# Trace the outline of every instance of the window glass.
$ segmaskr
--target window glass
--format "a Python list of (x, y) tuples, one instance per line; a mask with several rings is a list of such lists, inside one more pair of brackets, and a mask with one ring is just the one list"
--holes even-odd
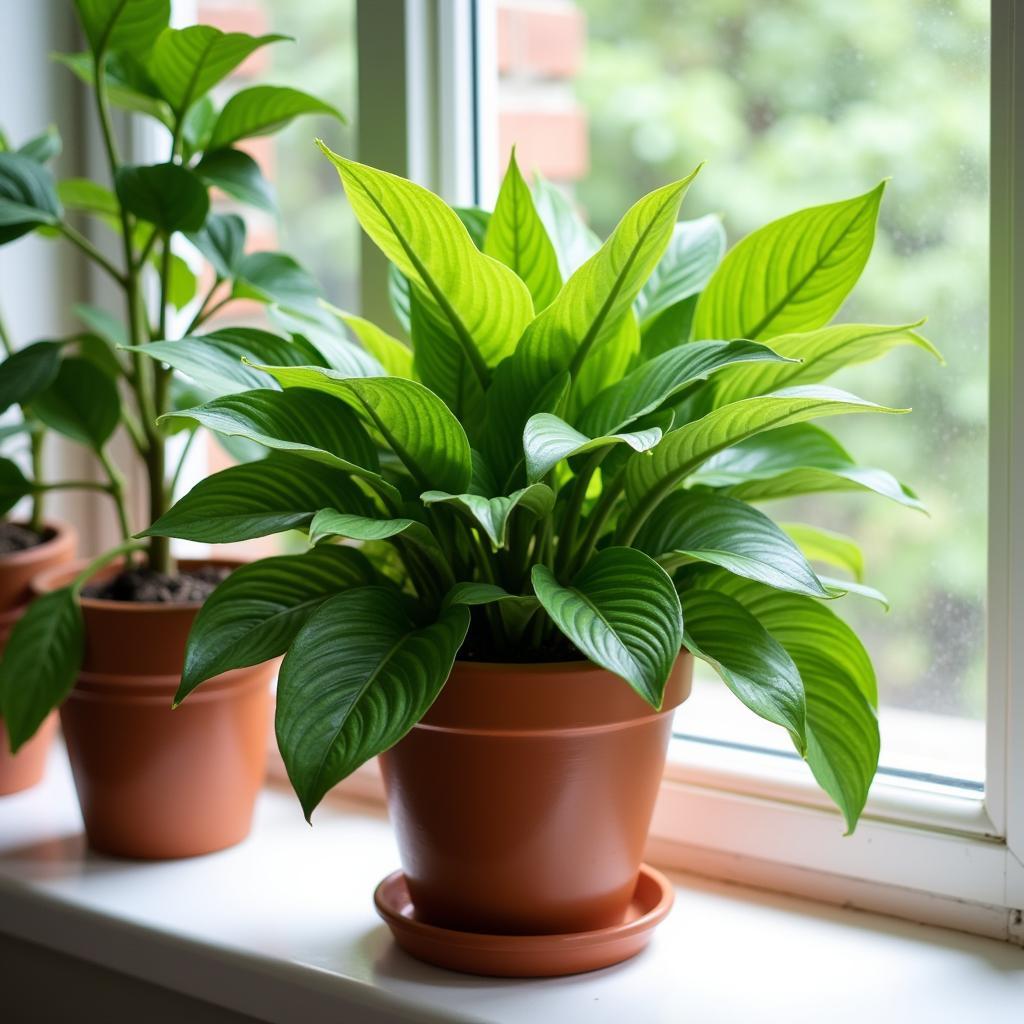
[[(881, 403), (915, 407), (908, 418), (839, 417), (827, 424), (863, 464), (884, 466), (916, 489), (931, 513), (926, 516), (874, 497), (838, 494), (765, 507), (777, 520), (815, 522), (854, 536), (864, 548), (868, 581), (891, 597), (892, 612), (848, 596), (840, 610), (862, 635), (876, 663), (882, 695), (883, 765), (975, 780), (983, 779), (986, 504), (989, 6), (985, 0), (779, 0), (770, 4), (747, 0), (583, 0), (542, 4), (502, 1), (496, 18), (500, 168), (514, 143), (524, 168), (535, 168), (565, 187), (602, 237), (636, 198), (708, 161), (684, 205), (685, 218), (720, 212), (731, 243), (763, 223), (798, 208), (853, 196), (890, 177), (873, 257), (839, 320), (898, 324), (929, 316), (924, 331), (947, 358), (943, 368), (920, 351), (906, 349), (832, 379), (834, 384)], [(753, 718), (720, 684), (707, 680), (680, 714), (679, 731), (772, 747), (785, 745), (780, 731)]]

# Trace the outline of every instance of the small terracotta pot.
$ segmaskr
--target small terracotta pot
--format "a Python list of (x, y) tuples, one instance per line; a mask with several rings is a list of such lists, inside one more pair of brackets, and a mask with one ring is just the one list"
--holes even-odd
[[(0, 556), (0, 657), (12, 629), (27, 607), (32, 597), (30, 582), (40, 572), (69, 561), (75, 556), (77, 545), (77, 531), (68, 524), (52, 520), (45, 525), (50, 537), (43, 543), (22, 551)], [(46, 719), (33, 738), (21, 747), (17, 755), (11, 755), (3, 720), (0, 716), (0, 795), (7, 795), (29, 788), (41, 780), (56, 731), (58, 717), (54, 714)]]
[[(199, 608), (196, 604), (125, 602), (84, 597), (81, 601), (85, 626), (85, 650), (81, 673), (61, 712), (61, 721), (88, 839), (94, 849), (117, 856), (146, 859), (182, 858), (211, 852), (239, 843), (250, 831), (255, 800), (263, 782), (271, 712), (270, 685), (278, 661), (228, 672), (207, 682), (176, 710), (170, 706), (180, 680), (187, 636)], [(42, 592), (65, 584), (82, 566), (42, 574), (33, 585)], [(183, 570), (211, 564), (235, 566), (236, 561), (181, 561)], [(114, 575), (121, 567), (114, 565), (97, 574), (96, 580)]]
[(396, 831), (407, 885), (418, 919), (446, 928), (491, 934), (559, 934), (584, 932), (621, 924), (633, 896), (671, 732), (672, 712), (690, 693), (693, 658), (683, 652), (672, 671), (661, 713), (656, 713), (620, 678), (588, 663), (530, 665), (457, 663), (443, 691), (420, 724), (381, 758), (391, 818)]

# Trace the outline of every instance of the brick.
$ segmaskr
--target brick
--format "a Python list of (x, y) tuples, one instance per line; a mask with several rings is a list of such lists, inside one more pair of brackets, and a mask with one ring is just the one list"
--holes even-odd
[(589, 148), (586, 117), (582, 110), (575, 108), (556, 110), (520, 108), (513, 110), (502, 110), (499, 114), (499, 168), (505, 168), (512, 146), (516, 145), (517, 161), (524, 172), (540, 171), (545, 177), (557, 182), (575, 182), (586, 177), (589, 170)]
[(563, 79), (570, 79), (578, 73), (582, 63), (586, 39), (585, 15), (573, 4), (515, 4), (503, 3), (497, 10), (497, 44), (499, 73), (503, 75)]

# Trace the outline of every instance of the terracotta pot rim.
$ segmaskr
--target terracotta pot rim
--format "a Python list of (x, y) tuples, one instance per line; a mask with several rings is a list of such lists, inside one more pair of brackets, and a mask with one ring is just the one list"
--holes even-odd
[(39, 544), (19, 551), (0, 555), (0, 569), (6, 568), (32, 562), (46, 556), (52, 547), (75, 533), (74, 527), (66, 521), (55, 519), (45, 519), (44, 524), (44, 529), (53, 530), (53, 536)]
[[(194, 611), (202, 607), (202, 602), (135, 602), (80, 596), (79, 602), (82, 607), (110, 612), (115, 610), (128, 614), (155, 614), (166, 612)], [(89, 564), (89, 559), (79, 559), (44, 571), (32, 579), (30, 587), (38, 595), (51, 592), (69, 582)], [(248, 563), (246, 559), (209, 557), (192, 559), (179, 559), (178, 564), (192, 569), (217, 566), (223, 566), (236, 569)], [(124, 564), (118, 560), (98, 570), (90, 580), (101, 578), (106, 574), (111, 575)]]

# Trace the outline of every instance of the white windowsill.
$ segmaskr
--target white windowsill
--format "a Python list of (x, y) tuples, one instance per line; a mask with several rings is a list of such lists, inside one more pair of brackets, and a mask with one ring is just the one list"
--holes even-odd
[(30, 793), (0, 800), (0, 931), (231, 1009), (273, 1022), (450, 1020), (500, 1022), (609, 1021), (796, 1022), (828, 1019), (833, 1024), (1014, 1019), (1024, 1001), (1024, 951), (1005, 943), (677, 874), (677, 905), (645, 954), (621, 966), (575, 978), (512, 982), (457, 975), (420, 964), (398, 951), (372, 909), (372, 887), (399, 862), (385, 819), (367, 806), (333, 801), (319, 810), (313, 830), (306, 826), (291, 794), (270, 788), (262, 795), (252, 839), (231, 851), (192, 860), (151, 864), (119, 861), (87, 853), (65, 761), (55, 758), (47, 782)]

